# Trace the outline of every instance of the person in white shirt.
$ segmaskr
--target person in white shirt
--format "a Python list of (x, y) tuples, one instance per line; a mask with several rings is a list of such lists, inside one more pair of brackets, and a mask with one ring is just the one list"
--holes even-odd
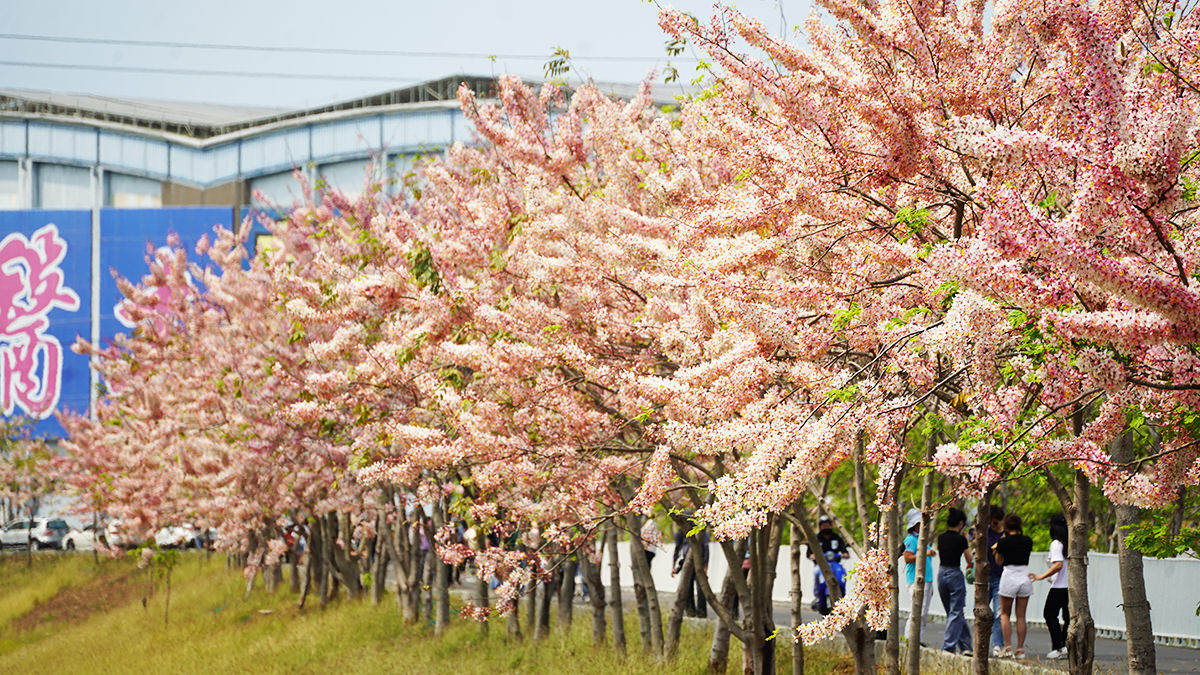
[[(1047, 659), (1061, 659), (1067, 657), (1066, 640), (1066, 632), (1069, 621), (1066, 557), (1067, 549), (1067, 526), (1065, 517), (1059, 513), (1050, 518), (1050, 532), (1051, 540), (1048, 556), (1048, 570), (1043, 574), (1039, 575), (1031, 573), (1030, 577), (1036, 581), (1050, 579), (1052, 584), (1046, 599), (1043, 616), (1051, 635), (1052, 649), (1047, 655)], [(1060, 624), (1059, 619), (1060, 612), (1062, 619)]]

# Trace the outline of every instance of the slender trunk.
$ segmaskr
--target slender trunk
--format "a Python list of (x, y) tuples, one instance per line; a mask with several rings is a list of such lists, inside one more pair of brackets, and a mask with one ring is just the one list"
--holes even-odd
[(288, 568), (290, 591), (294, 594), (300, 593), (301, 583), (299, 572), (299, 559), (300, 555), (295, 544), (289, 550), (287, 556), (287, 564)]
[(535, 574), (528, 583), (528, 592), (525, 597), (528, 604), (526, 618), (526, 631), (536, 639), (535, 627), (536, 623), (539, 593), (541, 585)]
[(595, 648), (605, 643), (606, 627), (606, 621), (605, 612), (606, 608), (605, 593), (599, 562), (593, 562), (586, 551), (580, 549), (578, 556), (581, 572), (592, 609), (592, 643)]
[[(921, 628), (925, 593), (929, 592), (926, 586), (926, 571), (928, 560), (926, 553), (930, 532), (930, 519), (926, 516), (932, 497), (934, 472), (930, 471), (923, 479), (921, 504), (922, 518), (916, 555), (914, 589), (912, 596), (908, 634), (907, 673), (920, 673)], [(924, 461), (926, 465), (931, 463), (936, 443), (936, 432), (930, 429), (926, 443)]]
[[(859, 616), (843, 632), (848, 642), (854, 658), (856, 673), (876, 675), (875, 631), (871, 629), (860, 611)], [(855, 448), (854, 467), (854, 498), (860, 522), (863, 545), (868, 548), (874, 547), (878, 542), (871, 537), (868, 525), (870, 518), (866, 494), (863, 456), (865, 449), (865, 432), (860, 432)]]
[(575, 589), (575, 576), (578, 564), (574, 558), (569, 558), (562, 563), (562, 580), (559, 586), (559, 608), (558, 613), (559, 623), (564, 633), (569, 632), (573, 621), (573, 609)]
[(686, 602), (686, 592), (692, 588), (694, 577), (691, 560), (692, 552), (689, 548), (679, 572), (675, 595), (670, 614), (668, 618), (665, 642), (665, 653), (668, 658), (674, 658), (677, 654)]
[[(435, 608), (435, 635), (442, 635), (448, 627), (450, 618), (449, 599), (449, 580), (450, 568), (437, 553), (433, 535), (430, 535), (430, 551), (435, 574), (433, 589)], [(445, 523), (442, 500), (434, 503), (432, 518), (435, 533), (441, 531)]]
[(397, 609), (401, 614), (405, 623), (410, 623), (416, 620), (415, 607), (412, 602), (413, 598), (412, 587), (412, 561), (410, 551), (410, 530), (407, 521), (399, 516), (394, 527), (389, 524), (386, 533), (385, 542), (388, 548), (390, 562), (395, 568)]
[(857, 513), (860, 522), (861, 536), (865, 546), (870, 547), (868, 523), (872, 522), (869, 516), (865, 484), (865, 463), (863, 459), (866, 432), (860, 432), (855, 446), (854, 457), (854, 494)]
[[(489, 584), (490, 580), (481, 573), (477, 556), (475, 564), (475, 572), (476, 580), (474, 604), (480, 608), (489, 608)], [(475, 552), (480, 553), (486, 550), (488, 543), (487, 534), (479, 524), (476, 528), (477, 533), (474, 543)], [(487, 637), (489, 622), (486, 620), (478, 622), (481, 637)]]
[[(297, 605), (299, 609), (303, 609), (312, 585), (313, 575), (313, 562), (312, 547), (313, 543), (312, 534), (313, 529), (310, 521), (309, 526), (305, 528), (305, 534), (304, 539), (307, 544), (307, 549), (303, 554), (304, 558), (303, 565), (303, 576), (301, 580), (300, 595)], [(298, 551), (297, 558), (301, 555)]]
[[(633, 513), (627, 520), (631, 533), (631, 547), (632, 569), (635, 582), (635, 597), (640, 586), (642, 597), (638, 599), (639, 605), (639, 616), (641, 617), (644, 604), (645, 610), (644, 624), (646, 628), (643, 632), (643, 651), (660, 655), (664, 653), (664, 642), (661, 609), (657, 592), (640, 534), (642, 525), (642, 518)], [(650, 644), (645, 641), (648, 635)]]
[[(1179, 537), (1183, 527), (1187, 496), (1187, 487), (1186, 485), (1179, 488), (1173, 513), (1169, 535), (1172, 539)], [(1159, 450), (1159, 444), (1156, 440), (1155, 447), (1155, 451)]]
[(1071, 507), (1066, 509), (1069, 524), (1068, 557), (1068, 587), (1070, 620), (1067, 633), (1068, 661), (1068, 672), (1074, 675), (1090, 675), (1094, 670), (1095, 627), (1087, 594), (1087, 575), (1089, 540), (1091, 524), (1089, 501), (1090, 482), (1081, 469), (1075, 472)]
[[(730, 645), (732, 633), (728, 624), (722, 620), (718, 620), (715, 624), (708, 664), (708, 673), (725, 673), (728, 666)], [(742, 573), (740, 566), (735, 570), (731, 569), (727, 573), (718, 600), (731, 614), (735, 614), (738, 596), (735, 582), (732, 575)], [(739, 550), (744, 551), (744, 547), (738, 546)]]
[(337, 533), (328, 539), (335, 570), (350, 599), (356, 599), (361, 596), (362, 590), (357, 558), (352, 555), (352, 539), (353, 531), (351, 526), (349, 513), (343, 513), (331, 512), (328, 517), (333, 525), (332, 530)]
[(326, 561), (325, 528), (323, 519), (319, 516), (315, 516), (310, 526), (310, 543), (309, 560), (310, 576), (317, 585), (319, 605), (322, 609), (328, 604), (329, 596), (328, 575), (326, 571)]
[(885, 667), (887, 675), (900, 675), (900, 632), (901, 628), (899, 606), (899, 567), (898, 562), (903, 547), (900, 524), (900, 511), (899, 484), (902, 477), (897, 477), (897, 483), (893, 493), (893, 501), (888, 513), (887, 536), (888, 565), (890, 602), (889, 623), (885, 648)]
[(381, 509), (376, 520), (375, 536), (372, 543), (371, 579), (370, 596), (371, 604), (376, 606), (381, 603), (386, 582), (386, 577), (388, 565), (388, 548), (387, 541), (390, 537), (388, 530), (386, 516)]
[[(1129, 547), (1127, 542), (1128, 528), (1138, 524), (1142, 510), (1137, 507), (1117, 504), (1116, 508), (1116, 527), (1118, 539), (1118, 559), (1123, 609), (1127, 634), (1126, 642), (1129, 672), (1138, 675), (1153, 675), (1156, 671), (1156, 657), (1149, 602), (1146, 593), (1142, 553)], [(1131, 432), (1127, 431), (1109, 445), (1114, 463), (1123, 464), (1133, 461), (1133, 441)]]
[(627, 652), (620, 580), (620, 565), (617, 545), (618, 541), (618, 533), (615, 518), (607, 526), (608, 545), (610, 557), (610, 580), (611, 592), (609, 601), (612, 624), (613, 639), (614, 647), (619, 655), (624, 656)]
[(990, 500), (994, 485), (988, 485), (985, 489), (978, 506), (975, 529), (974, 552), (974, 608), (973, 613), (975, 621), (974, 636), (973, 672), (977, 675), (988, 675), (991, 638), (995, 617), (990, 605), (990, 572), (988, 558), (987, 534), (990, 526)]
[[(803, 622), (802, 613), (803, 603), (801, 569), (802, 550), (798, 528), (793, 527), (790, 538), (789, 550), (791, 581), (790, 600), (790, 617), (793, 638)], [(794, 639), (791, 646), (792, 650), (792, 669), (793, 675), (804, 675), (804, 653), (803, 642)], [(793, 506), (794, 511), (804, 508), (798, 500)]]
[(538, 604), (535, 626), (534, 639), (539, 640), (549, 636), (550, 632), (550, 615), (552, 599), (551, 587), (550, 583), (540, 583), (542, 589)]
[(507, 619), (507, 632), (509, 639), (518, 642), (523, 640), (520, 618), (520, 598), (513, 602), (513, 608)]

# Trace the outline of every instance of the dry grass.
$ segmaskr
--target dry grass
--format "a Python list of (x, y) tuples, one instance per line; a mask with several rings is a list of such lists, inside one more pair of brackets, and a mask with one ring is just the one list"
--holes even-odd
[[(570, 633), (559, 632), (538, 643), (509, 641), (500, 620), (485, 638), (474, 623), (455, 617), (448, 633), (436, 639), (429, 624), (405, 625), (397, 614), (392, 597), (376, 608), (367, 602), (338, 601), (326, 609), (296, 610), (294, 597), (284, 590), (272, 595), (258, 590), (243, 600), (244, 580), (238, 571), (227, 570), (221, 557), (185, 555), (174, 573), (169, 624), (164, 625), (165, 594), (161, 586), (142, 607), (143, 579), (128, 561), (111, 561), (95, 569), (89, 556), (49, 556), (37, 560), (32, 574), (0, 574), (0, 672), (310, 673), (434, 673), (494, 675), (501, 673), (654, 673), (658, 675), (702, 673), (707, 662), (711, 625), (699, 623), (685, 623), (679, 658), (666, 663), (641, 655), (635, 616), (627, 619), (631, 655), (619, 660), (610, 648), (594, 649), (590, 643), (590, 617), (582, 608)], [(844, 672), (845, 656), (810, 649), (806, 652), (810, 673)], [(777, 653), (782, 672), (790, 662), (790, 643), (781, 639)], [(737, 646), (731, 652), (732, 665), (741, 662)], [(72, 601), (91, 608), (77, 611), (67, 607)]]

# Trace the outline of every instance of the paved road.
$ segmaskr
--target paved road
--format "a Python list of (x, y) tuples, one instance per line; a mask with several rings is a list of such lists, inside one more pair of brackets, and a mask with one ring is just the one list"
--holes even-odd
[[(1156, 645), (1156, 664), (1160, 673), (1200, 673), (1200, 650)], [(1098, 672), (1123, 673), (1128, 671), (1125, 641), (1096, 638), (1096, 663)], [(1043, 627), (1030, 626), (1026, 641), (1027, 663), (1051, 667), (1060, 667), (1065, 671), (1065, 662), (1048, 660), (1043, 657), (1050, 649), (1051, 645), (1048, 631)], [(931, 619), (927, 627), (926, 644), (936, 648), (942, 644), (946, 624)], [(777, 604), (774, 615), (778, 625), (787, 625), (790, 621), (790, 614), (786, 607)], [(815, 620), (818, 614), (805, 611), (804, 618), (808, 621)]]
[[(1156, 663), (1159, 673), (1191, 673), (1200, 674), (1200, 649), (1156, 645)], [(1128, 673), (1125, 641), (1096, 638), (1096, 664), (1098, 673)], [(1043, 627), (1030, 626), (1026, 641), (1027, 663), (1066, 670), (1065, 661), (1044, 659), (1044, 655), (1050, 650), (1051, 645), (1048, 631)], [(941, 646), (945, 630), (945, 623), (931, 619), (927, 627), (926, 644), (936, 648)], [(776, 625), (785, 626), (790, 624), (790, 610), (786, 605), (776, 604), (774, 614)], [(664, 612), (668, 612), (674, 597), (674, 593), (660, 590)], [(805, 621), (815, 621), (819, 615), (806, 609), (803, 615)], [(627, 609), (634, 603), (632, 592), (627, 590), (624, 594)]]

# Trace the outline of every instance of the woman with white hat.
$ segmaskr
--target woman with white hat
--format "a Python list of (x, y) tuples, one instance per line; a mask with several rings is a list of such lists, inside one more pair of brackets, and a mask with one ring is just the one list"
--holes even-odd
[[(922, 516), (921, 511), (917, 509), (911, 509), (906, 515), (907, 527), (907, 532), (904, 542), (904, 558), (906, 565), (906, 579), (911, 594), (915, 588), (917, 553), (919, 545), (919, 531), (921, 526)], [(924, 636), (927, 628), (929, 611), (934, 592), (933, 577), (933, 562), (935, 550), (932, 545), (928, 545), (925, 572), (925, 590), (920, 614), (921, 620), (921, 635)], [(916, 611), (910, 611), (909, 628), (916, 615)], [(905, 635), (910, 634), (907, 628)]]

